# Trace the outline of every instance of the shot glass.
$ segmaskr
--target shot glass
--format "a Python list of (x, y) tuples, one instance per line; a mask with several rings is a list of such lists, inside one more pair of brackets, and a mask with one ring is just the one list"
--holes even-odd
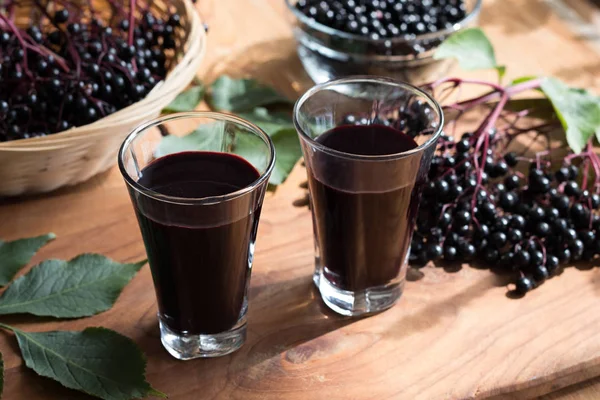
[(170, 115), (145, 123), (134, 130), (124, 141), (118, 154), (118, 164), (127, 186), (140, 227), (151, 269), (159, 310), (158, 315), (162, 345), (173, 357), (184, 360), (201, 357), (217, 357), (236, 351), (244, 343), (246, 334), (247, 291), (250, 279), (254, 248), (262, 203), (275, 158), (275, 151), (269, 136), (256, 126), (235, 116), (209, 112), (190, 112)]
[(404, 285), (411, 240), (422, 188), (427, 179), (427, 174), (437, 141), (443, 127), (443, 114), (441, 108), (429, 94), (411, 85), (384, 78), (356, 76), (320, 84), (307, 91), (297, 102), (294, 109), (294, 123), (301, 141), (308, 178), (315, 242), (315, 266), (314, 281), (326, 305), (337, 313), (354, 316), (382, 311), (392, 306), (401, 296)]

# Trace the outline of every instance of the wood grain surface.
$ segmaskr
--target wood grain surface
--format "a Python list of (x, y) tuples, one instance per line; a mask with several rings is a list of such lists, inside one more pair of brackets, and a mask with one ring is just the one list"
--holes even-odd
[[(145, 267), (125, 290), (112, 310), (91, 318), (63, 322), (24, 316), (3, 317), (3, 321), (25, 330), (77, 329), (100, 325), (112, 328), (134, 339), (148, 355), (148, 379), (156, 388), (169, 394), (171, 399), (512, 399), (533, 398), (600, 375), (600, 269), (570, 269), (520, 300), (507, 299), (505, 284), (487, 271), (465, 267), (454, 274), (432, 266), (412, 275), (401, 303), (384, 313), (365, 319), (345, 319), (327, 312), (313, 289), (310, 278), (313, 267), (312, 227), (308, 210), (292, 205), (304, 192), (297, 186), (304, 178), (304, 170), (298, 167), (287, 182), (265, 200), (259, 232), (250, 296), (248, 343), (238, 353), (218, 359), (183, 362), (173, 359), (161, 348), (156, 320), (156, 306), (149, 268)], [(140, 260), (145, 254), (136, 221), (120, 173), (114, 168), (84, 184), (43, 196), (5, 200), (0, 203), (0, 237), (7, 240), (54, 231), (58, 238), (39, 252), (32, 264), (50, 257), (67, 259), (83, 252), (100, 252), (120, 261)], [(273, 84), (292, 98), (311, 84), (298, 63), (282, 0), (200, 0), (199, 10), (210, 25), (208, 54), (200, 74), (207, 81), (224, 72), (234, 75), (251, 75)], [(585, 38), (575, 34), (547, 2), (540, 0), (487, 0), (480, 20), (496, 46), (498, 59), (509, 66), (509, 77), (547, 73), (581, 86), (600, 89), (600, 58)], [(87, 397), (62, 388), (58, 384), (37, 376), (24, 366), (12, 334), (0, 334), (0, 346), (6, 362), (5, 399), (82, 399)], [(586, 385), (545, 399), (598, 399), (595, 379)], [(591, 397), (570, 397), (583, 387)], [(482, 73), (476, 76), (492, 78), (492, 74)]]

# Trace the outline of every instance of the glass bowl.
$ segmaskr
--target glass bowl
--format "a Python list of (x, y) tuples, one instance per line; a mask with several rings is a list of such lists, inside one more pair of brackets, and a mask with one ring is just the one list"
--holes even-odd
[(483, 0), (465, 0), (466, 17), (454, 24), (451, 28), (421, 35), (405, 35), (401, 37), (380, 39), (375, 40), (368, 37), (348, 33), (322, 24), (300, 12), (295, 6), (297, 0), (286, 0), (293, 22), (298, 55), (309, 76), (317, 83), (322, 83), (330, 80), (353, 75), (374, 75), (383, 76), (415, 84), (420, 84), (440, 77), (450, 69), (451, 60), (434, 60), (433, 54), (440, 43), (453, 33), (476, 25)]

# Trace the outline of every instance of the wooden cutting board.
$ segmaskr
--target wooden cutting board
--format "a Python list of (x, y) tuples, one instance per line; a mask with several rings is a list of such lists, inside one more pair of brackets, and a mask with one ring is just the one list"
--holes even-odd
[[(134, 339), (148, 355), (148, 379), (156, 388), (169, 394), (171, 399), (414, 399), (529, 398), (600, 375), (600, 269), (581, 270), (571, 269), (519, 300), (508, 299), (505, 284), (487, 271), (466, 267), (453, 274), (432, 266), (411, 274), (400, 304), (379, 315), (362, 319), (341, 318), (325, 309), (312, 286), (313, 252), (311, 219), (307, 208), (293, 206), (305, 193), (297, 186), (304, 178), (304, 170), (299, 166), (285, 185), (266, 199), (260, 227), (250, 295), (248, 343), (235, 354), (218, 359), (183, 362), (171, 358), (159, 343), (153, 287), (148, 266), (126, 288), (113, 309), (95, 317), (71, 321), (58, 321), (21, 316), (3, 317), (2, 321), (25, 330), (79, 329), (100, 325), (112, 328)], [(145, 256), (137, 224), (120, 174), (114, 169), (80, 186), (37, 197), (0, 202), (0, 238), (11, 239), (53, 231), (59, 237), (35, 256), (34, 263), (50, 257), (67, 259), (83, 252), (100, 252), (120, 261), (139, 260)], [(202, 74), (207, 80), (223, 72), (253, 75), (276, 85), (292, 97), (309, 84), (298, 63), (280, 0), (200, 0), (200, 9), (210, 25), (208, 59)], [(499, 59), (509, 65), (510, 77), (534, 73), (552, 73), (574, 84), (599, 87), (600, 57), (566, 27), (541, 0), (488, 0), (481, 20), (496, 45)], [(5, 399), (72, 399), (85, 398), (27, 370), (19, 356), (14, 336), (2, 333), (0, 343), (6, 366)]]

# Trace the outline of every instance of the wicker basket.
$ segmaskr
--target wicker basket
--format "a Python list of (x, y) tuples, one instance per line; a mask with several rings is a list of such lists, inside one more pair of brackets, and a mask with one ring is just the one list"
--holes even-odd
[(183, 54), (165, 80), (157, 85), (143, 100), (90, 124), (47, 136), (0, 143), (0, 196), (11, 196), (25, 194), (48, 192), (63, 186), (80, 183), (109, 168), (115, 164), (119, 147), (126, 136), (134, 127), (147, 120), (157, 117), (162, 109), (172, 101), (193, 79), (205, 54), (206, 38), (203, 25), (191, 0), (154, 0), (153, 10), (160, 13), (166, 13), (168, 7), (175, 7), (181, 18), (180, 42), (182, 47), (177, 49), (177, 54)]

